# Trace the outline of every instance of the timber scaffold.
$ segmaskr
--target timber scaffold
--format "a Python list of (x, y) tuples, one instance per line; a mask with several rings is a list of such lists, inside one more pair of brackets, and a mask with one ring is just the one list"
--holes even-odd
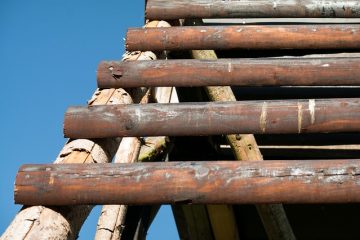
[(302, 1), (252, 0), (146, 0), (146, 25), (142, 28), (130, 28), (126, 35), (126, 52), (122, 60), (107, 60), (99, 63), (97, 73), (98, 88), (86, 106), (70, 106), (64, 116), (64, 136), (70, 138), (53, 164), (29, 164), (21, 166), (16, 177), (14, 193), (15, 203), (24, 205), (0, 239), (76, 239), (83, 224), (94, 205), (104, 204), (97, 226), (95, 240), (131, 239), (143, 240), (162, 203), (171, 205), (180, 239), (211, 240), (266, 239), (277, 240), (310, 239), (355, 239), (358, 234), (357, 217), (360, 213), (360, 38), (360, 2), (352, 0), (306, 0)]

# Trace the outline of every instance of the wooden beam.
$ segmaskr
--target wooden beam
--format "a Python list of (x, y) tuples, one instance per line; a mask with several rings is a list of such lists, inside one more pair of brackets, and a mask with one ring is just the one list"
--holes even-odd
[(175, 27), (155, 29), (130, 28), (127, 33), (126, 42), (126, 49), (130, 51), (139, 50), (149, 50), (153, 51), (164, 50), (186, 50), (199, 49), (197, 50), (212, 49), (216, 50), (223, 49), (360, 49), (360, 26), (356, 24), (319, 25), (255, 25), (251, 26), (247, 25), (233, 26), (205, 26)]
[(360, 5), (359, 1), (353, 0), (347, 0), (337, 1), (333, 0), (327, 1), (312, 0), (292, 1), (274, 1), (270, 0), (254, 1), (242, 0), (244, 1), (198, 0), (178, 0), (174, 1), (164, 0), (148, 0), (146, 7), (146, 17), (149, 19), (173, 19), (196, 18), (310, 18), (325, 18), (323, 17), (349, 18), (360, 17)]
[(360, 202), (360, 160), (309, 160), (307, 161), (239, 161), (207, 162), (171, 162), (120, 164), (65, 164), (25, 165), (21, 167), (16, 177), (15, 190), (15, 203), (28, 205), (70, 205), (93, 204), (132, 204), (136, 205), (190, 203), (195, 204), (235, 204), (258, 203), (339, 203)]
[(174, 86), (178, 87), (195, 86), (291, 86), (333, 86), (360, 85), (360, 58), (283, 58), (279, 59), (269, 58), (262, 58), (258, 59), (230, 59), (208, 60), (168, 60), (125, 62), (116, 61), (102, 62), (99, 64), (97, 74), (98, 88), (126, 87), (124, 88), (152, 86)]
[(343, 99), (295, 100), (227, 102), (197, 103), (164, 104), (95, 106), (87, 107), (70, 107), (65, 115), (64, 128), (65, 137), (78, 138), (98, 138), (118, 136), (161, 136), (210, 135), (246, 133), (257, 133), (261, 134), (276, 133), (302, 133), (325, 132), (355, 132), (360, 131), (360, 99)]

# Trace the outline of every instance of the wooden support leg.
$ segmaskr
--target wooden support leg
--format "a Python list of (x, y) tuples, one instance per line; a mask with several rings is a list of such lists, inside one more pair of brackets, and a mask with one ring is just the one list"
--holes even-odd
[[(285, 240), (296, 239), (288, 220), (284, 208), (280, 203), (275, 205), (262, 205), (257, 207), (258, 211), (268, 235), (269, 239), (279, 240), (281, 239)], [(258, 147), (254, 136), (250, 134), (244, 135), (227, 135), (226, 137), (237, 160), (263, 160), (261, 153)], [(229, 85), (224, 87), (205, 87), (209, 97), (212, 101), (237, 101)], [(194, 50), (191, 51), (193, 58), (205, 60), (208, 59), (218, 59), (214, 50)], [(195, 20), (191, 23), (197, 25), (202, 25), (202, 20)]]

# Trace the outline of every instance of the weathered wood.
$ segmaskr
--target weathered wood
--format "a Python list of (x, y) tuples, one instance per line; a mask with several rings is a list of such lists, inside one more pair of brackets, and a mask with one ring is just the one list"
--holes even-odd
[(166, 0), (148, 0), (146, 6), (146, 17), (149, 19), (173, 19), (196, 18), (284, 18), (304, 18), (309, 17), (316, 18), (323, 17), (351, 18), (360, 17), (360, 5), (359, 1), (353, 0), (344, 0), (340, 1), (332, 0), (328, 1), (314, 0), (291, 1), (291, 0), (274, 1), (270, 0), (239, 0), (235, 1), (211, 0), (176, 0), (172, 1)]
[(98, 87), (102, 88), (121, 87), (170, 86), (184, 87), (189, 86), (284, 86), (304, 86), (308, 85), (319, 86), (331, 86), (360, 85), (360, 58), (285, 58), (281, 59), (265, 58), (259, 59), (230, 59), (208, 60), (161, 60), (153, 61), (121, 62), (116, 61), (102, 62), (98, 65), (97, 78)]
[[(285, 210), (281, 204), (271, 205), (256, 205), (258, 213), (261, 218), (268, 237), (271, 240), (294, 240), (295, 238), (292, 228), (287, 218)], [(226, 139), (230, 145), (233, 154), (237, 160), (252, 161), (260, 161), (264, 159), (253, 134), (233, 134), (231, 135), (226, 135)], [(209, 86), (205, 88), (209, 97), (213, 101), (237, 101), (230, 86), (216, 87)], [(191, 53), (193, 58), (204, 60), (208, 60), (210, 59), (215, 60), (218, 58), (214, 50), (193, 50)], [(203, 23), (199, 20), (196, 20), (192, 23), (200, 25)]]
[(189, 50), (196, 49), (200, 50), (205, 49), (305, 49), (356, 49), (360, 48), (360, 26), (355, 24), (323, 25), (261, 25), (251, 26), (247, 25), (233, 26), (206, 26), (176, 27), (157, 29), (152, 29), (130, 28), (127, 33), (126, 42), (126, 48), (131, 51), (136, 50), (149, 50), (153, 51), (164, 50)]
[(256, 101), (205, 103), (160, 104), (130, 105), (95, 106), (87, 107), (71, 107), (66, 111), (64, 125), (64, 132), (66, 137), (79, 138), (98, 138), (118, 136), (185, 136), (230, 134), (243, 133), (257, 133), (261, 134), (274, 133), (302, 133), (325, 132), (355, 132), (360, 131), (360, 99), (350, 99), (336, 99), (269, 101)]
[[(127, 206), (121, 205), (103, 205), (101, 213), (97, 225), (95, 237), (94, 239), (99, 240), (110, 240), (114, 239), (114, 233), (118, 231), (121, 237), (122, 227), (124, 223), (127, 210)], [(126, 138), (123, 138), (121, 142), (117, 152), (115, 156), (114, 163), (131, 163), (135, 162), (138, 158), (139, 153), (141, 144), (139, 139), (134, 137), (130, 137)]]
[(21, 167), (17, 175), (15, 186), (15, 202), (28, 205), (67, 205), (90, 204), (170, 204), (182, 203), (205, 204), (281, 203), (337, 203), (360, 202), (360, 160), (309, 160), (307, 161), (238, 161), (216, 162), (171, 162), (120, 164), (65, 164), (25, 165)]

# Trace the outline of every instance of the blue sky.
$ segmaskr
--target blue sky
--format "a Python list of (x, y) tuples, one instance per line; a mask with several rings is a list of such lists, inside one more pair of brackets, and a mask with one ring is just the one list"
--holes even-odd
[[(73, 1), (69, 0), (0, 0), (0, 80), (2, 93), (0, 103), (1, 116), (0, 133), (0, 166), (1, 170), (0, 179), (0, 235), (4, 231), (21, 206), (13, 204), (13, 185), (16, 173), (20, 165), (27, 163), (49, 163), (54, 161), (65, 142), (62, 131), (64, 112), (69, 105), (84, 105), (96, 88), (96, 72), (97, 64), (102, 60), (109, 60), (120, 59), (124, 51), (124, 38), (127, 27), (138, 27), (143, 25), (144, 0), (123, 1), (119, 0), (98, 1), (92, 0)], [(149, 232), (148, 239), (178, 239), (170, 207), (163, 207)], [(100, 209), (98, 206), (93, 212), (84, 226), (79, 239), (93, 239), (96, 223)]]

